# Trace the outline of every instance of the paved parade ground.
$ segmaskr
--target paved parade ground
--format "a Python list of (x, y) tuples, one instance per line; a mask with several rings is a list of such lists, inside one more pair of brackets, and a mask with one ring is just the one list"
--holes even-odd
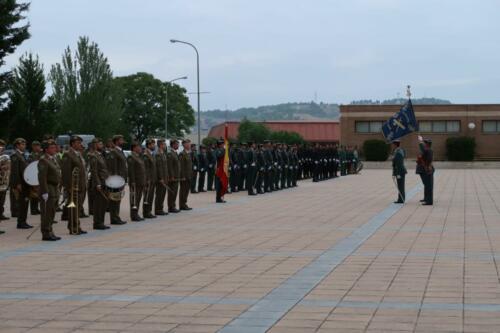
[[(435, 206), (421, 206), (418, 202), (423, 196), (420, 180), (412, 173), (407, 178), (407, 205), (391, 204), (397, 198), (389, 170), (365, 170), (362, 174), (316, 183), (301, 181), (298, 188), (252, 197), (242, 192), (226, 196), (227, 204), (214, 204), (214, 192), (190, 195), (189, 203), (193, 210), (141, 222), (112, 227), (109, 231), (92, 231), (90, 218), (82, 220), (87, 236), (68, 236), (63, 222), (56, 225), (55, 233), (64, 239), (58, 242), (41, 242), (38, 231), (29, 241), (25, 238), (32, 230), (16, 230), (14, 220), (2, 222), (0, 228), (7, 232), (0, 236), (0, 332), (251, 332), (434, 332), (500, 332), (500, 289), (498, 261), (500, 257), (500, 170), (438, 170), (435, 179)], [(121, 216), (129, 220), (127, 209), (123, 204)], [(38, 225), (38, 217), (31, 217), (29, 223)]]

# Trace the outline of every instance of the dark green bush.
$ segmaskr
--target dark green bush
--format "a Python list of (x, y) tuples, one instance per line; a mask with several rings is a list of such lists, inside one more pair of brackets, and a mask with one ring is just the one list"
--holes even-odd
[(363, 152), (365, 157), (367, 161), (386, 161), (389, 155), (390, 147), (385, 141), (377, 139), (372, 139), (370, 140), (366, 140), (363, 144)]
[(475, 138), (469, 137), (451, 137), (446, 140), (446, 152), (448, 160), (453, 161), (473, 161), (475, 154), (475, 149), (476, 145)]

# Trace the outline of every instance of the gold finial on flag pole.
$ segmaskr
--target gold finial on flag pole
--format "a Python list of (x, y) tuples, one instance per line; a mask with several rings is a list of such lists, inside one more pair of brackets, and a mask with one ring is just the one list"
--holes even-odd
[(407, 89), (406, 94), (409, 100), (411, 97), (411, 86), (409, 85), (407, 85)]

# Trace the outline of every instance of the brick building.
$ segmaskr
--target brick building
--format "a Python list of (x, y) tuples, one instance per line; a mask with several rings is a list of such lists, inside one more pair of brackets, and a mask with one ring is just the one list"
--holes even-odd
[[(313, 143), (338, 143), (340, 140), (340, 126), (338, 121), (324, 120), (316, 120), (312, 121), (304, 120), (299, 120), (295, 121), (270, 121), (256, 122), (263, 124), (272, 131), (282, 131), (295, 132), (301, 135), (306, 142)], [(228, 136), (231, 138), (238, 138), (238, 130), (240, 122), (236, 121), (229, 121), (213, 126), (210, 130), (208, 136), (218, 138), (224, 136), (225, 123), (228, 125)]]
[[(500, 159), (500, 104), (489, 105), (485, 104), (474, 104), (466, 105), (452, 104), (450, 105), (414, 105), (415, 114), (419, 123), (421, 136), (432, 138), (435, 160), (446, 160), (446, 139), (455, 136), (467, 136), (474, 137), (476, 141), (476, 160), (487, 160)], [(381, 130), (382, 124), (400, 109), (401, 105), (345, 105), (340, 107), (341, 144), (345, 145), (362, 147), (364, 141), (370, 139), (384, 139)], [(402, 146), (407, 152), (410, 157), (415, 157), (417, 153), (417, 134), (413, 133), (402, 139)], [(474, 124), (474, 129), (469, 128), (469, 124)]]

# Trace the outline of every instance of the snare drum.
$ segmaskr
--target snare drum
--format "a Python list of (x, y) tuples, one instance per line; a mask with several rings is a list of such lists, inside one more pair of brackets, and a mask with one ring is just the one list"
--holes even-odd
[(108, 177), (105, 181), (105, 185), (104, 189), (107, 194), (109, 199), (113, 201), (121, 201), (122, 197), (124, 196), (125, 180), (125, 179), (120, 176), (116, 175), (113, 175)]

